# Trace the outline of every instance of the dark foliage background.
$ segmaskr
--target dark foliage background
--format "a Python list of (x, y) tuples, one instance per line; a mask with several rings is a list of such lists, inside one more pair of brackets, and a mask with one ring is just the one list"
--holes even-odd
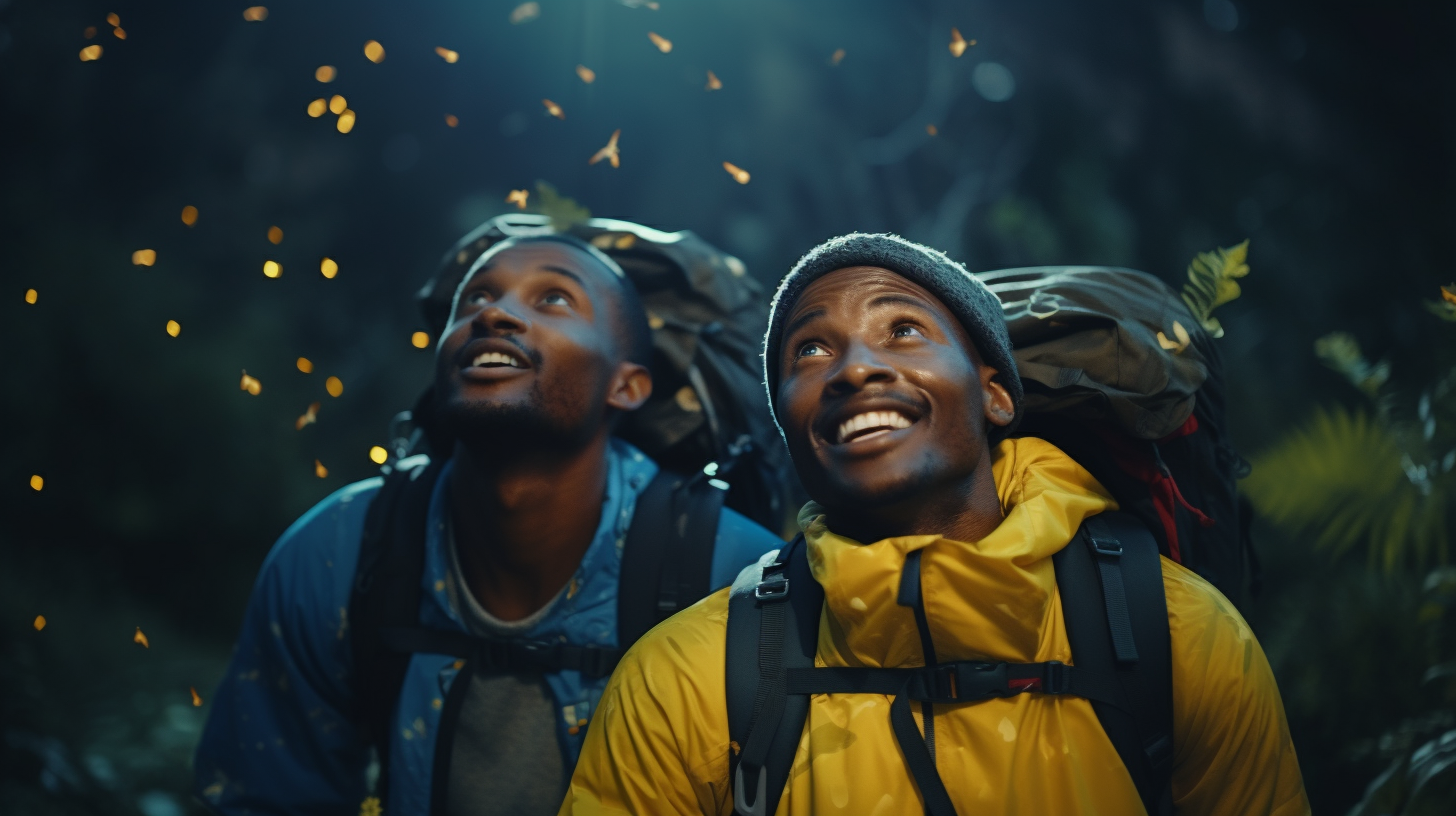
[[(658, 11), (624, 0), (541, 0), (539, 19), (511, 25), (514, 2), (272, 1), (266, 22), (244, 22), (244, 3), (0, 0), (0, 323), (5, 441), (0, 477), (0, 808), (9, 813), (187, 814), (189, 753), (207, 709), (192, 707), (189, 686), (207, 697), (222, 671), (256, 568), (283, 527), (331, 490), (374, 472), (366, 453), (428, 377), (429, 353), (411, 347), (414, 290), (457, 236), (506, 207), (506, 192), (546, 180), (596, 213), (694, 231), (740, 256), (767, 287), (810, 245), (845, 230), (892, 230), (939, 247), (976, 269), (1058, 262), (1133, 265), (1177, 283), (1193, 253), (1253, 239), (1244, 298), (1220, 310), (1237, 440), (1250, 453), (1270, 446), (1319, 403), (1350, 400), (1350, 391), (1310, 353), (1314, 338), (1341, 328), (1409, 372), (1431, 366), (1449, 333), (1416, 305), (1453, 274), (1453, 5), (1409, 0), (874, 2), (870, 0), (662, 0)], [(1383, 765), (1378, 737), (1421, 710), (1417, 680), (1425, 666), (1414, 573), (1383, 575), (1264, 528), (1265, 594), (1246, 608), (1277, 668), (1316, 813), (1343, 813)], [(359, 117), (350, 134), (304, 112), (310, 100), (339, 93)], [(622, 168), (585, 161), (620, 127)], [(957, 60), (946, 49), (952, 25), (978, 42)], [(295, 431), (294, 420), (314, 400), (324, 403), (317, 424)], [(726, 159), (753, 173), (744, 187), (721, 169)], [(241, 369), (262, 381), (257, 397), (238, 390)], [(361, 53), (370, 38), (388, 50), (380, 65)], [(668, 55), (651, 46), (649, 29), (673, 40)], [(339, 262), (337, 279), (318, 274), (322, 255)], [(143, 247), (158, 253), (152, 268), (130, 263)], [(542, 97), (562, 105), (564, 121), (544, 115)], [(184, 204), (201, 211), (193, 228), (178, 219)], [(339, 69), (332, 84), (313, 79), (323, 64)], [(106, 13), (118, 13), (127, 39), (114, 37)], [(76, 58), (88, 44), (104, 46), (99, 61)], [(345, 383), (338, 399), (323, 390), (331, 374)], [(574, 75), (578, 62), (597, 71), (589, 86)], [(278, 280), (260, 274), (268, 259), (283, 264)], [(437, 45), (460, 52), (454, 65), (433, 53)], [(724, 88), (703, 90), (709, 68)]]

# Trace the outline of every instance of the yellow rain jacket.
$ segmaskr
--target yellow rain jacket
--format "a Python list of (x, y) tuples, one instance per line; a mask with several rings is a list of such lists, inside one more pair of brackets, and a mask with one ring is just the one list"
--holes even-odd
[[(812, 503), (801, 515), (810, 567), (827, 594), (818, 637), (816, 666), (924, 666), (913, 611), (895, 602), (906, 553), (922, 548), (923, 604), (940, 661), (1072, 662), (1050, 557), (1070, 541), (1084, 519), (1116, 505), (1085, 469), (1045, 441), (1028, 438), (1003, 441), (995, 453), (994, 476), (1005, 520), (980, 542), (966, 543), (931, 535), (903, 536), (864, 545), (831, 533)], [(560, 815), (733, 813), (725, 687), (727, 589), (661, 623), (632, 648), (615, 672), (594, 717)], [(1309, 809), (1278, 691), (1267, 660), (1245, 621), (1219, 592), (1193, 573), (1165, 559), (1163, 573), (1171, 635), (1175, 750), (1172, 789), (1178, 814), (1241, 816), (1307, 814)], [(1145, 812), (1130, 777), (1086, 699), (1032, 694), (934, 707), (937, 767), (959, 814), (1090, 815), (1128, 816)], [(890, 698), (882, 694), (814, 695), (788, 784), (776, 812), (778, 816), (920, 814), (924, 807), (890, 727)]]

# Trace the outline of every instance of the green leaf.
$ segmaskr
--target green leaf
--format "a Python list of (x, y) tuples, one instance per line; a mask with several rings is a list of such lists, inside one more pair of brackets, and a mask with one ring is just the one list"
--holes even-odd
[(1183, 288), (1182, 299), (1204, 328), (1214, 337), (1220, 337), (1224, 334), (1221, 324), (1211, 315), (1214, 309), (1239, 297), (1242, 291), (1236, 280), (1247, 275), (1250, 269), (1246, 262), (1249, 243), (1247, 239), (1238, 245), (1200, 254), (1193, 259), (1188, 268), (1188, 282)]
[(1374, 398), (1389, 379), (1391, 366), (1385, 361), (1372, 364), (1364, 356), (1357, 341), (1352, 334), (1342, 332), (1334, 332), (1317, 339), (1315, 343), (1315, 354), (1326, 366), (1342, 374), (1354, 385), (1369, 397)]
[(552, 227), (556, 232), (565, 232), (575, 225), (587, 221), (591, 216), (590, 211), (572, 199), (562, 195), (550, 184), (544, 181), (538, 181), (536, 185), (538, 199), (537, 210), (550, 218)]

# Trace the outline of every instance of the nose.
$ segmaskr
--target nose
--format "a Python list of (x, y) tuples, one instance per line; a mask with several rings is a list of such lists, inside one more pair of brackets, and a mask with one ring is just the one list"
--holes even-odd
[(519, 309), (514, 309), (508, 298), (501, 298), (491, 302), (477, 313), (473, 321), (478, 327), (483, 328), (490, 334), (516, 334), (525, 332), (529, 327), (529, 321), (522, 317)]
[(827, 384), (829, 390), (833, 393), (850, 393), (864, 389), (873, 383), (892, 383), (898, 375), (895, 369), (877, 356), (872, 348), (863, 342), (855, 341), (846, 347), (840, 357), (840, 363)]

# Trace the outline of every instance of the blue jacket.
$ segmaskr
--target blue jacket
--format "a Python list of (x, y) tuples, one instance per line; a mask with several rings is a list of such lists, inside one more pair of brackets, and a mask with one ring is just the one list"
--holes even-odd
[[(367, 794), (368, 749), (349, 714), (353, 699), (348, 609), (366, 511), (382, 480), (375, 478), (344, 487), (315, 506), (282, 535), (261, 567), (232, 660), (211, 701), (212, 709), (195, 758), (195, 793), (221, 813), (353, 813)], [(630, 445), (615, 439), (610, 447), (607, 487), (599, 528), (566, 592), (527, 637), (609, 647), (617, 646), (616, 601), (622, 549), (638, 496), (657, 472), (657, 464)], [(453, 656), (418, 654), (413, 657), (403, 683), (391, 753), (389, 813), (428, 813), (435, 742), (443, 701), (456, 674)], [(420, 619), (426, 627), (465, 632), (465, 624), (455, 606), (445, 531), (448, 509), (449, 462), (445, 464), (430, 501)], [(588, 721), (608, 679), (591, 680), (574, 671), (560, 671), (544, 677), (561, 714), (554, 725), (568, 770), (576, 764)], [(770, 532), (725, 507), (718, 527), (711, 577), (715, 589), (730, 585), (740, 570), (783, 542)]]

